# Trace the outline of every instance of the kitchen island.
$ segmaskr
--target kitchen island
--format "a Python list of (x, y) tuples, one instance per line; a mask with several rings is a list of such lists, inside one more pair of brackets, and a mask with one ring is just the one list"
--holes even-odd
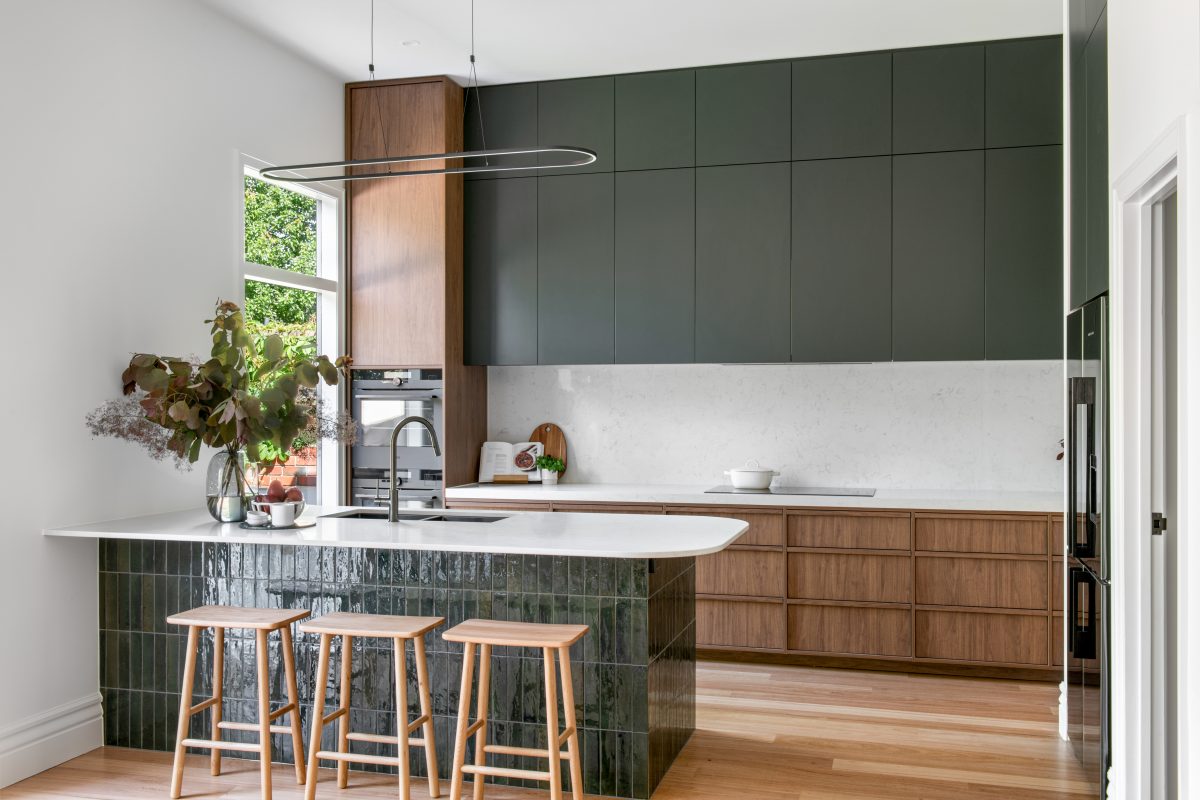
[[(695, 557), (723, 550), (748, 528), (744, 521), (703, 517), (633, 517), (617, 514), (435, 512), (442, 520), (405, 519), (394, 523), (326, 515), (355, 512), (345, 508), (310, 508), (302, 518), (317, 521), (315, 527), (273, 533), (214, 523), (202, 509), (47, 530), (46, 535), (99, 539), (100, 683), (104, 704), (106, 744), (168, 751), (172, 748), (185, 641), (184, 632), (164, 623), (170, 613), (205, 604), (312, 609), (314, 616), (334, 611), (445, 616), (448, 627), (470, 617), (589, 624), (591, 632), (573, 648), (575, 693), (587, 792), (628, 798), (648, 798), (694, 729), (695, 605)], [(492, 741), (517, 746), (542, 746), (545, 734), (540, 659), (518, 649), (493, 655)], [(358, 639), (353, 653), (354, 729), (385, 733), (395, 728), (390, 647)], [(448, 775), (461, 665), (461, 647), (443, 640), (436, 630), (427, 641), (442, 776)], [(226, 718), (253, 720), (255, 699), (253, 639), (231, 631), (227, 639)], [(316, 638), (298, 635), (296, 643), (304, 726), (308, 729), (316, 665)], [(277, 736), (273, 746), (284, 760), (292, 757), (289, 737)], [(196, 716), (192, 736), (207, 737), (205, 714)], [(203, 641), (200, 664), (211, 663), (212, 639)], [(500, 757), (499, 766), (528, 767), (522, 758)], [(206, 669), (197, 679), (201, 695), (211, 693)], [(414, 751), (412, 774), (423, 774), (423, 755)]]

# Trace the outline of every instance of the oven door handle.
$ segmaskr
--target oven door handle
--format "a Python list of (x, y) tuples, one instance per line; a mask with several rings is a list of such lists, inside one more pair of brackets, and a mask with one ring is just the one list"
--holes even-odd
[(392, 390), (369, 390), (354, 394), (353, 399), (357, 401), (368, 400), (421, 400), (425, 399), (432, 400), (441, 399), (441, 395), (436, 390), (420, 389), (394, 389)]

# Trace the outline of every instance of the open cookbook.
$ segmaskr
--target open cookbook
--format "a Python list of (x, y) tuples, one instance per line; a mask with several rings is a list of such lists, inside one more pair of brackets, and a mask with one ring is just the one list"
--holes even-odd
[(489, 441), (482, 444), (478, 482), (483, 483), (517, 483), (541, 481), (541, 472), (536, 463), (537, 458), (544, 453), (544, 445), (540, 442), (527, 442), (513, 443)]

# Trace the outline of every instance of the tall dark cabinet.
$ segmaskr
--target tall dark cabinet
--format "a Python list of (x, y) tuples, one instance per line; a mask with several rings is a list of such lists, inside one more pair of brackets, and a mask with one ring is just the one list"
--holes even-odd
[(1101, 0), (1070, 0), (1069, 52), (1070, 56), (1070, 131), (1071, 153), (1070, 178), (1070, 306), (1078, 307), (1108, 291), (1109, 232), (1108, 204), (1108, 138), (1107, 23), (1106, 6)]

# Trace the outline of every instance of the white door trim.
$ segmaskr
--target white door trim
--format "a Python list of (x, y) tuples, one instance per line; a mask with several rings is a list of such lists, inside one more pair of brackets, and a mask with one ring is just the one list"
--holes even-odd
[[(1180, 298), (1185, 294), (1187, 173), (1189, 134), (1194, 135), (1195, 123), (1180, 117), (1113, 185), (1110, 254), (1110, 381), (1111, 591), (1111, 646), (1112, 761), (1108, 798), (1127, 800), (1152, 798), (1151, 615), (1151, 559), (1149, 529), (1151, 506), (1152, 343), (1153, 205), (1173, 190), (1178, 191), (1181, 219), (1179, 241)], [(1187, 719), (1186, 695), (1181, 691), (1181, 720)], [(1180, 741), (1180, 764), (1187, 764), (1185, 741)], [(1182, 595), (1179, 619), (1188, 619)], [(1184, 555), (1181, 548), (1180, 574), (1186, 574)], [(1179, 656), (1182, 663), (1187, 649), (1181, 639)], [(1182, 329), (1179, 337), (1181, 354), (1186, 340)], [(1179, 486), (1187, 486), (1185, 473), (1181, 470)], [(1181, 796), (1188, 796), (1185, 782), (1180, 781)], [(1187, 581), (1180, 581), (1181, 595), (1187, 592)], [(1186, 319), (1187, 310), (1181, 309), (1180, 320)], [(1187, 412), (1180, 408), (1181, 421)]]

